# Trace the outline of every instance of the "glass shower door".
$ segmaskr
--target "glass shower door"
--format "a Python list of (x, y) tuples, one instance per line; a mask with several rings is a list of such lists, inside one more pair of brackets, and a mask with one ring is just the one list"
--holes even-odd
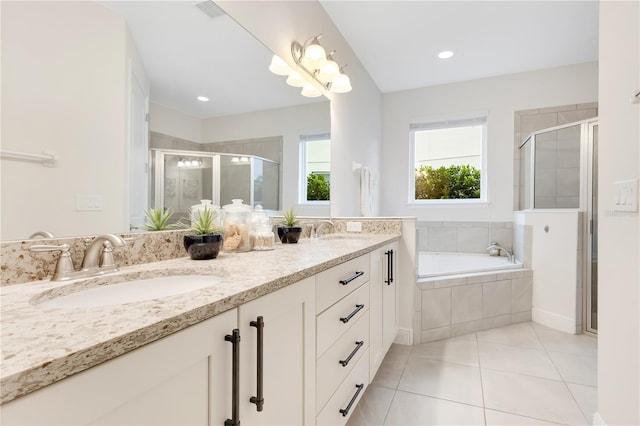
[(588, 244), (587, 287), (587, 319), (586, 330), (592, 332), (597, 332), (598, 326), (597, 316), (598, 308), (598, 251), (597, 247), (598, 241), (598, 188), (597, 184), (598, 176), (598, 163), (597, 159), (598, 145), (598, 124), (591, 124), (589, 127), (590, 139), (592, 143), (592, 147), (590, 147), (591, 158), (591, 173), (589, 177), (589, 201), (588, 215), (590, 220)]

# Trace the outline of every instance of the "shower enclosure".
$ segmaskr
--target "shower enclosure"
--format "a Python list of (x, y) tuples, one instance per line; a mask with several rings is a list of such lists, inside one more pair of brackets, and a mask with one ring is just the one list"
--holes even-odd
[(539, 209), (577, 209), (583, 213), (583, 240), (585, 257), (583, 261), (585, 303), (583, 308), (586, 330), (597, 333), (597, 165), (598, 122), (596, 118), (585, 120), (534, 132), (520, 145), (520, 183), (519, 192), (520, 210)]
[(192, 205), (199, 204), (201, 199), (210, 199), (216, 205), (230, 204), (232, 199), (241, 199), (250, 206), (261, 205), (268, 210), (280, 210), (280, 163), (252, 155), (158, 149), (151, 149), (151, 162), (152, 166), (151, 181), (151, 205), (157, 208), (172, 209), (175, 213), (174, 218), (189, 217), (189, 210)]

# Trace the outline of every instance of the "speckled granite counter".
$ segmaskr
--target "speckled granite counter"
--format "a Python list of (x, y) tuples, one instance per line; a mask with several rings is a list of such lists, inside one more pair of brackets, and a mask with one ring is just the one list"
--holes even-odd
[[(96, 278), (59, 282), (44, 281), (3, 287), (0, 291), (2, 302), (2, 361), (0, 367), (1, 404), (96, 365), (247, 302), (368, 252), (400, 238), (400, 234), (359, 234), (351, 238), (337, 239), (302, 239), (299, 244), (277, 245), (273, 251), (232, 254), (220, 253), (217, 259), (208, 261), (193, 261), (186, 257), (124, 268), (120, 272)], [(161, 299), (118, 305), (70, 309), (46, 308), (37, 304), (43, 300), (105, 283), (115, 283), (138, 278), (147, 278), (167, 275), (209, 275), (222, 278), (210, 287)]]

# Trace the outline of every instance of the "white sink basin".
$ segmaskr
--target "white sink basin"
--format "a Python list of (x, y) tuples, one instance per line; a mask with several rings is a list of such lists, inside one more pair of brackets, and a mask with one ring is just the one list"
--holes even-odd
[(187, 275), (176, 275), (134, 280), (99, 286), (57, 297), (39, 303), (40, 306), (50, 308), (83, 308), (131, 303), (173, 296), (212, 286), (220, 281), (219, 277), (211, 276)]

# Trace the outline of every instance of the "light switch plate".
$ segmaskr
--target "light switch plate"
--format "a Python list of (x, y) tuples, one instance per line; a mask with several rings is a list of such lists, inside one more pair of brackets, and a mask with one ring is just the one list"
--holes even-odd
[(346, 231), (349, 232), (362, 232), (362, 222), (356, 222), (348, 221), (350, 222), (346, 222)]
[(614, 184), (614, 211), (625, 212), (638, 212), (638, 179), (632, 179), (632, 180), (616, 182)]
[(103, 198), (101, 195), (81, 194), (76, 194), (76, 211), (99, 211), (103, 210)]

